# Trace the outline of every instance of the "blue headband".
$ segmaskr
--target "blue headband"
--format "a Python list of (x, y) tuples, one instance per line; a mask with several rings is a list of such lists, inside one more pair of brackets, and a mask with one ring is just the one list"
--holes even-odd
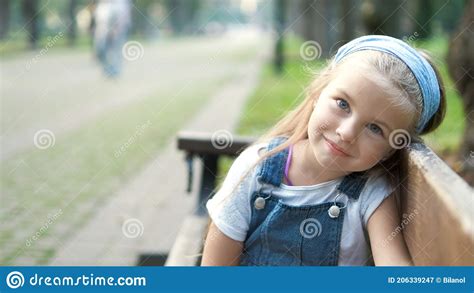
[(425, 58), (424, 58), (414, 49), (406, 43), (398, 39), (392, 37), (380, 35), (368, 35), (353, 40), (341, 47), (337, 52), (335, 58), (336, 63), (340, 62), (343, 58), (352, 53), (363, 50), (373, 50), (388, 53), (396, 57), (406, 64), (414, 75), (420, 87), (423, 98), (423, 109), (416, 127), (416, 132), (420, 133), (437, 110), (440, 103), (440, 94), (438, 81), (434, 70)]

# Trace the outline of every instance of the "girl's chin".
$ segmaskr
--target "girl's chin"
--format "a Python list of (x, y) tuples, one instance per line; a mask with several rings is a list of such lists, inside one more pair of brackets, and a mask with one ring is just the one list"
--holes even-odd
[(321, 166), (328, 169), (340, 171), (347, 172), (347, 170), (342, 170), (341, 167), (345, 169), (350, 166), (348, 160), (351, 158), (347, 157), (336, 156), (326, 149), (324, 145), (320, 145), (319, 147), (315, 149), (314, 154), (315, 152), (315, 157)]
[(340, 169), (341, 166), (342, 168), (342, 163), (340, 160), (340, 158), (329, 153), (323, 148), (318, 148), (315, 152), (315, 157), (317, 161), (318, 161), (320, 165), (326, 168), (336, 169)]

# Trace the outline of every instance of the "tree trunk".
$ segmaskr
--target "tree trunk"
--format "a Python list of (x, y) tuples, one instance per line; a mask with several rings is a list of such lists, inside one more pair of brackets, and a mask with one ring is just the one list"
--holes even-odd
[(76, 11), (77, 4), (77, 0), (70, 0), (69, 3), (67, 12), (69, 20), (67, 36), (68, 38), (68, 44), (69, 46), (73, 46), (75, 44), (77, 35)]
[(0, 8), (1, 6), (0, 13), (0, 39), (3, 39), (8, 35), (10, 18), (10, 0), (0, 0)]
[(283, 48), (284, 37), (283, 33), (285, 26), (286, 1), (287, 0), (276, 0), (275, 3), (275, 16), (274, 14), (275, 29), (277, 33), (276, 37), (277, 39), (275, 44), (274, 61), (274, 65), (276, 73), (279, 74), (282, 72), (284, 63), (284, 46)]
[(39, 38), (39, 24), (38, 5), (39, 1), (35, 0), (23, 0), (22, 4), (22, 8), (23, 20), (25, 24), (25, 28), (28, 33), (28, 41), (30, 49), (35, 49), (37, 45)]
[(367, 0), (362, 7), (362, 18), (368, 34), (377, 34), (393, 36), (393, 37), (400, 38), (412, 33), (412, 27), (411, 23), (413, 20), (406, 14), (408, 4), (407, 1), (397, 0), (390, 1), (376, 0)]
[(463, 163), (463, 173), (473, 176), (474, 170), (474, 53), (474, 31), (469, 29), (474, 21), (474, 0), (467, 1), (463, 16), (457, 30), (453, 34), (450, 43), (447, 61), (449, 71), (453, 79), (454, 83), (462, 98), (464, 109), (466, 126), (463, 141), (460, 150), (460, 158)]
[(420, 38), (426, 38), (430, 36), (432, 32), (430, 21), (431, 18), (434, 13), (433, 4), (431, 0), (418, 0), (417, 3), (418, 5), (416, 15), (417, 15), (416, 20), (417, 18), (417, 31), (419, 35)]
[(302, 37), (306, 40), (311, 40), (317, 42), (318, 46), (318, 58), (325, 58), (329, 57), (329, 52), (332, 45), (338, 37), (337, 29), (331, 28), (331, 24), (334, 25), (333, 21), (337, 12), (336, 3), (331, 3), (326, 0), (304, 0), (302, 3), (301, 10), (303, 21), (303, 33)]
[(191, 28), (197, 12), (200, 5), (199, 1), (195, 0), (168, 0), (164, 2), (164, 3), (168, 11), (170, 23), (174, 33), (179, 34), (187, 33), (192, 32)]

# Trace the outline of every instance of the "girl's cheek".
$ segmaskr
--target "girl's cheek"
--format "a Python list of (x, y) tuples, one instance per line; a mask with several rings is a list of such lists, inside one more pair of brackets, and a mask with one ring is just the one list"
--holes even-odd
[(314, 114), (319, 124), (327, 124), (331, 122), (338, 117), (334, 114), (334, 109), (333, 109), (326, 104), (322, 104), (318, 107), (316, 107), (315, 112)]
[(366, 154), (364, 156), (368, 158), (370, 161), (377, 162), (382, 158), (386, 148), (384, 144), (375, 142), (371, 141), (373, 142), (367, 142), (359, 149), (364, 150), (362, 154)]
[(318, 123), (319, 131), (322, 132), (333, 129), (334, 127), (338, 125), (338, 117), (334, 115), (329, 111), (328, 111), (321, 113), (318, 118)]
[(317, 134), (319, 134), (323, 133), (329, 129), (331, 122), (326, 116), (320, 115), (315, 121), (313, 131), (314, 132)]

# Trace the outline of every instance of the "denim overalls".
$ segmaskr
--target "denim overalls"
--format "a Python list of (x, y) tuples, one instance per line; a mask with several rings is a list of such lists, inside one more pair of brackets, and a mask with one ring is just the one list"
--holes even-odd
[[(272, 190), (265, 192), (261, 188), (251, 196), (251, 219), (241, 259), (241, 266), (297, 266), (302, 265), (325, 266), (337, 266), (345, 210), (343, 202), (333, 201), (314, 205), (292, 206), (287, 205), (272, 195)], [(268, 184), (274, 188), (278, 188), (282, 181), (286, 161), (288, 154), (288, 149), (285, 150), (265, 159), (258, 170), (257, 179), (261, 185)], [(362, 172), (355, 172), (344, 177), (337, 189), (341, 193), (348, 195), (352, 200), (357, 200), (367, 180)], [(278, 137), (269, 142), (268, 151), (273, 149), (285, 141), (285, 137)], [(330, 217), (328, 210), (335, 205), (340, 208), (338, 216), (334, 217), (334, 213)]]

